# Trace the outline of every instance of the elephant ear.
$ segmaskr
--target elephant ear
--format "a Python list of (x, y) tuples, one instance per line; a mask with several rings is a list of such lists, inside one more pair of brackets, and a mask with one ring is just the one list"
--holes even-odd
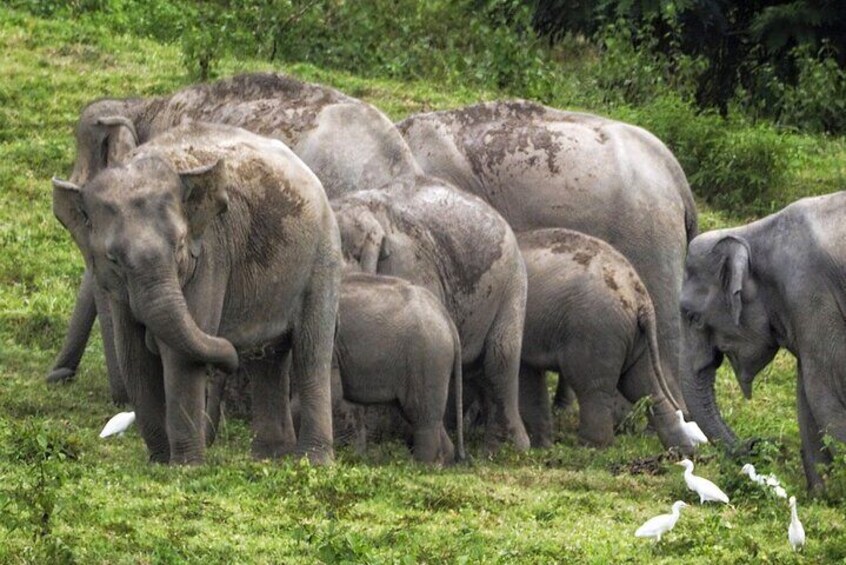
[(721, 255), (721, 275), (723, 288), (730, 310), (734, 324), (739, 325), (742, 311), (742, 291), (750, 276), (750, 252), (748, 244), (744, 239), (736, 236), (727, 236), (718, 241), (713, 250)]
[(210, 223), (220, 214), (225, 212), (229, 205), (229, 199), (226, 189), (224, 169), (224, 160), (221, 158), (212, 164), (188, 171), (180, 173), (182, 185), (182, 201), (191, 236), (191, 252), (196, 256), (198, 255), (203, 234)]
[(53, 210), (56, 217), (71, 234), (78, 246), (84, 253), (88, 246), (88, 235), (90, 224), (84, 205), (80, 187), (73, 183), (53, 177)]
[(101, 159), (104, 167), (109, 167), (123, 164), (130, 152), (139, 145), (139, 139), (134, 124), (129, 118), (122, 116), (110, 116), (98, 118), (97, 124), (105, 127), (109, 130), (103, 141), (102, 152)]

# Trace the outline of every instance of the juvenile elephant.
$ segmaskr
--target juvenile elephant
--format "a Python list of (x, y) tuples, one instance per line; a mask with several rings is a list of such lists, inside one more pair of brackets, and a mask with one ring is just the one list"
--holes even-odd
[(547, 448), (552, 442), (552, 420), (545, 375), (548, 370), (559, 371), (559, 393), (566, 383), (574, 390), (579, 403), (580, 424), (579, 436), (588, 443), (604, 446), (613, 443), (613, 405), (618, 389), (632, 404), (647, 395), (652, 398), (651, 419), (663, 444), (691, 449), (675, 414), (679, 407), (666, 383), (660, 361), (654, 309), (649, 294), (631, 264), (608, 244), (596, 238), (567, 229), (545, 229), (517, 234), (528, 277), (528, 292), (520, 378), (520, 409), (533, 445)]
[[(318, 463), (332, 459), (330, 369), (342, 262), (338, 228), (319, 180), (284, 144), (229, 126), (187, 123), (151, 140), (129, 154), (124, 165), (106, 169), (81, 185), (54, 179), (54, 211), (79, 246), (102, 294), (108, 297), (119, 367), (152, 461), (195, 464), (203, 461), (207, 365), (232, 372), (241, 364), (253, 377), (253, 455), (262, 459), (295, 451)], [(288, 405), (288, 390), (281, 367), (289, 354), (304, 400), (299, 438), (295, 438)]]
[(567, 228), (586, 233), (610, 243), (625, 256), (641, 276), (654, 301), (658, 325), (658, 336), (664, 371), (676, 400), (683, 402), (678, 381), (681, 322), (679, 303), (687, 242), (697, 234), (697, 214), (692, 194), (680, 165), (668, 148), (649, 132), (635, 126), (589, 114), (562, 111), (526, 101), (506, 101), (480, 104), (448, 111), (416, 114), (397, 124), (423, 170), (483, 199), (503, 215), (516, 232), (547, 228)]
[[(213, 83), (190, 86), (168, 96), (151, 98), (103, 99), (93, 102), (83, 109), (76, 130), (77, 154), (71, 182), (82, 185), (104, 168), (121, 163), (131, 149), (187, 119), (238, 126), (253, 132), (283, 141), (308, 165), (321, 181), (329, 197), (384, 184), (399, 175), (420, 173), (420, 169), (402, 137), (388, 118), (373, 106), (326, 87), (302, 82), (280, 74), (256, 73), (233, 77)], [(126, 402), (126, 396), (114, 356), (107, 299), (96, 293), (90, 273), (86, 272), (80, 289), (67, 336), (48, 378), (52, 382), (73, 379), (95, 318), (99, 312), (112, 395), (116, 402)]]
[(353, 193), (332, 201), (340, 229), (345, 260), (360, 266), (364, 272), (397, 276), (429, 290), (444, 304), (458, 330), (461, 339), (463, 366), (482, 369), (482, 391), (486, 418), (486, 447), (491, 451), (503, 440), (511, 441), (518, 449), (528, 449), (529, 443), (518, 409), (518, 374), (526, 295), (526, 274), (515, 236), (503, 218), (480, 199), (449, 187), (430, 177), (403, 178), (384, 188)]
[(832, 461), (822, 441), (823, 433), (846, 442), (846, 249), (846, 191), (829, 195), (799, 200), (776, 213), (747, 225), (704, 233), (693, 240), (687, 257), (681, 307), (688, 321), (690, 365), (683, 381), (689, 410), (708, 437), (734, 444), (737, 438), (719, 413), (714, 394), (715, 372), (727, 355), (744, 395), (750, 398), (753, 380), (783, 346), (798, 359), (797, 405), (804, 468), (809, 488), (823, 487), (816, 465)]
[[(335, 356), (344, 400), (359, 404), (397, 402), (413, 430), (415, 459), (429, 463), (451, 463), (457, 453), (443, 425), (449, 391), (450, 378), (454, 379), (456, 414), (462, 414), (462, 371), (461, 346), (457, 330), (442, 304), (428, 290), (397, 278), (357, 273), (345, 276), (342, 280), (339, 310), (340, 319), (335, 344)], [(457, 424), (458, 461), (464, 458), (463, 434), (460, 415)]]

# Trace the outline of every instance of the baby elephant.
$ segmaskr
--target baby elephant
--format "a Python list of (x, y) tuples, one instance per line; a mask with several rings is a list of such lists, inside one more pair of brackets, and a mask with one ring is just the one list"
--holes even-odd
[(356, 273), (346, 275), (342, 280), (335, 348), (336, 362), (339, 371), (344, 400), (364, 404), (397, 402), (413, 430), (413, 456), (419, 461), (429, 463), (449, 463), (456, 459), (453, 445), (444, 426), (450, 379), (454, 380), (457, 418), (457, 460), (464, 459), (463, 432), (461, 424), (462, 405), (462, 378), (461, 347), (457, 331), (449, 315), (435, 296), (425, 289), (394, 277)]
[(543, 447), (551, 445), (552, 419), (545, 377), (546, 370), (559, 371), (559, 387), (570, 385), (578, 398), (580, 418), (579, 436), (583, 441), (603, 446), (613, 443), (613, 405), (617, 389), (632, 403), (646, 396), (652, 397), (651, 419), (664, 445), (692, 449), (674, 413), (679, 407), (670, 392), (661, 370), (656, 334), (655, 311), (650, 297), (638, 275), (625, 258), (608, 244), (591, 236), (565, 229), (546, 229), (518, 234), (518, 240), (527, 269), (528, 293), (520, 378), (520, 409), (533, 445)]

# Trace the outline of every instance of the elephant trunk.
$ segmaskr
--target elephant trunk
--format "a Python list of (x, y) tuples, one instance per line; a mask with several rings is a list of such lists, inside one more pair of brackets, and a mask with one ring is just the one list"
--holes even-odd
[(162, 268), (152, 269), (139, 269), (130, 276), (130, 305), (134, 314), (147, 328), (157, 338), (174, 350), (198, 362), (216, 365), (228, 372), (234, 372), (238, 366), (238, 356), (232, 344), (226, 339), (209, 335), (199, 329), (188, 308), (173, 265)]
[(688, 326), (686, 339), (689, 362), (682, 380), (683, 391), (688, 409), (691, 417), (711, 440), (721, 440), (729, 445), (734, 445), (737, 441), (737, 437), (723, 419), (717, 405), (715, 391), (715, 381), (716, 371), (723, 359), (723, 355), (711, 345), (709, 338), (703, 330)]

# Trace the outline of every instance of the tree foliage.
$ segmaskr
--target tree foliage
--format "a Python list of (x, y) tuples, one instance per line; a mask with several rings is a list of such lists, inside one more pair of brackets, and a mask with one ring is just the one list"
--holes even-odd
[[(696, 100), (699, 106), (717, 108), (725, 117), (733, 100), (738, 100), (745, 106), (754, 105), (766, 115), (796, 123), (790, 110), (796, 107), (796, 92), (784, 100), (785, 92), (801, 88), (813, 74), (824, 73), (835, 87), (826, 89), (828, 93), (842, 96), (845, 92), (843, 69), (846, 64), (846, 7), (840, 0), (529, 0), (534, 7), (533, 26), (554, 44), (569, 33), (595, 37), (612, 21), (623, 21), (637, 31), (648, 28), (660, 38), (651, 47), (654, 53), (669, 57), (676, 48), (688, 55), (704, 58), (709, 64), (697, 78)], [(844, 131), (844, 118), (828, 117), (813, 120), (812, 127), (829, 131)], [(802, 91), (799, 96), (816, 97), (813, 91)], [(809, 126), (807, 120), (799, 119), (800, 125)], [(808, 70), (817, 63), (821, 70)]]

